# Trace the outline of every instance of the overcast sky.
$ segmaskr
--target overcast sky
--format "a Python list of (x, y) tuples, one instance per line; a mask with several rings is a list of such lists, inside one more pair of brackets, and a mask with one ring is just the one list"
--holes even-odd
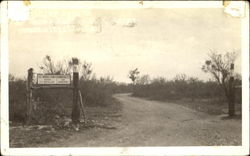
[[(132, 9), (63, 9), (59, 10), (51, 9), (40, 9), (30, 8), (28, 15), (26, 11), (27, 20), (17, 22), (11, 21), (9, 27), (9, 44), (10, 72), (16, 76), (21, 77), (26, 76), (29, 67), (33, 67), (37, 73), (42, 60), (45, 55), (49, 55), (55, 60), (74, 57), (91, 62), (97, 77), (102, 76), (112, 76), (116, 81), (129, 82), (127, 75), (129, 70), (138, 67), (142, 74), (148, 74), (152, 77), (162, 76), (167, 78), (171, 78), (180, 73), (206, 80), (210, 77), (201, 71), (201, 67), (205, 60), (210, 49), (217, 50), (221, 52), (236, 50), (240, 52), (241, 48), (241, 30), (240, 19), (231, 17), (225, 14), (221, 8), (201, 9), (188, 8), (176, 9), (167, 8), (163, 9), (156, 8)], [(240, 54), (236, 63), (236, 71), (240, 72)]]

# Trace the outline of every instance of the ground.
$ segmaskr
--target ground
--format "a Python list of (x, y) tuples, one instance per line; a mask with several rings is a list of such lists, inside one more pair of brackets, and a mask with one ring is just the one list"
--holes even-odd
[[(87, 115), (92, 123), (95, 121), (102, 124), (92, 124), (96, 126), (84, 128), (77, 132), (73, 131), (67, 132), (62, 131), (62, 130), (54, 134), (60, 136), (60, 139), (51, 140), (44, 142), (33, 144), (26, 143), (25, 146), (46, 147), (95, 147), (102, 146), (106, 147), (147, 146), (201, 146), (230, 145), (241, 145), (241, 119), (230, 119), (222, 118), (222, 116), (211, 115), (188, 108), (178, 104), (167, 102), (162, 102), (132, 97), (128, 94), (118, 94), (114, 96), (119, 102), (119, 104), (122, 108), (111, 112), (111, 109), (97, 108), (89, 110)], [(15, 146), (16, 139), (12, 140), (11, 145)]]

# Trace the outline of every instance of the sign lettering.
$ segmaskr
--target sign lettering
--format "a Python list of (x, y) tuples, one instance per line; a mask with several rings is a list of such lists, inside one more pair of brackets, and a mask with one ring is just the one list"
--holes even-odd
[(37, 77), (37, 84), (70, 84), (70, 75), (46, 75), (38, 74)]

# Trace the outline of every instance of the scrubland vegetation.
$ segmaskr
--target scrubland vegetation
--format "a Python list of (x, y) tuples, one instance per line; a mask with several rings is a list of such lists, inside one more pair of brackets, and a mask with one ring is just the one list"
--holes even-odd
[[(238, 73), (234, 75), (233, 83), (234, 89), (230, 88), (232, 84), (231, 64), (234, 54), (227, 54), (223, 56), (219, 54), (212, 53), (209, 60), (206, 60), (201, 70), (212, 75), (210, 80), (204, 81), (196, 77), (191, 77), (184, 74), (179, 74), (170, 80), (163, 77), (153, 77), (141, 73), (139, 68), (128, 71), (128, 78), (132, 80), (130, 84), (122, 83), (118, 83), (111, 77), (96, 77), (91, 63), (84, 61), (79, 63), (78, 67), (79, 73), (79, 90), (81, 91), (83, 102), (86, 107), (88, 121), (81, 130), (86, 132), (89, 127), (98, 127), (104, 129), (116, 129), (121, 121), (128, 118), (121, 111), (135, 105), (135, 108), (144, 108), (144, 104), (150, 106), (157, 105), (153, 110), (161, 112), (161, 108), (159, 104), (172, 106), (172, 104), (178, 104), (196, 110), (214, 115), (229, 114), (232, 104), (234, 105), (233, 113), (235, 113), (237, 117), (241, 117), (241, 77)], [(9, 115), (11, 123), (10, 130), (10, 147), (25, 147), (29, 146), (34, 147), (54, 141), (56, 142), (60, 139), (64, 140), (76, 133), (69, 127), (72, 110), (73, 93), (71, 89), (43, 89), (33, 90), (33, 99), (32, 104), (34, 108), (31, 115), (31, 125), (24, 125), (27, 118), (26, 90), (27, 80), (23, 79), (17, 78), (10, 74), (9, 77)], [(71, 60), (64, 60), (56, 62), (49, 56), (45, 56), (40, 67), (41, 71), (35, 71), (36, 73), (51, 74), (72, 74), (72, 64)], [(150, 102), (137, 98), (129, 97), (134, 100), (132, 105), (126, 105), (126, 107), (112, 96), (117, 93), (131, 93), (132, 96), (143, 98), (150, 100), (159, 100)], [(240, 144), (240, 137), (236, 136), (236, 139), (227, 138), (225, 141), (218, 141), (219, 143), (228, 144), (228, 140), (236, 144)], [(159, 117), (156, 112), (155, 122), (165, 119), (162, 113)], [(146, 109), (143, 119), (149, 113), (155, 114), (150, 110)], [(136, 113), (128, 115), (139, 120)], [(232, 90), (235, 96), (232, 103)], [(186, 119), (180, 122), (185, 122), (190, 119)], [(34, 77), (34, 83), (36, 83), (36, 77)], [(121, 96), (128, 96), (128, 94), (120, 95)], [(162, 103), (158, 101), (168, 101)], [(210, 142), (214, 145), (214, 140)], [(134, 110), (134, 106), (130, 109)]]
[[(153, 78), (155, 79), (150, 80), (149, 76), (145, 75), (138, 79), (137, 83), (135, 84), (134, 89), (133, 96), (141, 97), (149, 99), (154, 100), (168, 101), (182, 104), (182, 105), (203, 111), (213, 114), (220, 114), (224, 112), (227, 107), (227, 100), (225, 96), (223, 91), (217, 82), (211, 80), (207, 81), (202, 81), (197, 78), (189, 77), (183, 74), (177, 75), (174, 79), (168, 80), (163, 77)], [(237, 106), (236, 104), (237, 109), (240, 109), (241, 101), (241, 88), (236, 89), (236, 97), (235, 102), (236, 100)], [(240, 85), (242, 80), (236, 79), (234, 84)], [(147, 76), (147, 82), (144, 81)]]
[[(104, 77), (96, 78), (91, 64), (85, 61), (79, 64), (79, 88), (82, 94), (83, 98), (84, 104), (89, 107), (106, 107), (115, 102), (112, 96), (115, 93), (130, 92), (131, 85), (123, 83), (118, 83), (114, 81), (111, 77)], [(32, 118), (33, 123), (41, 124), (53, 122), (53, 118), (57, 115), (58, 116), (65, 116), (70, 117), (71, 113), (72, 103), (72, 90), (60, 89), (41, 89), (33, 91), (33, 102), (35, 107), (33, 111), (34, 115), (32, 115), (33, 119)], [(26, 79), (15, 78), (13, 75), (9, 75), (9, 111), (10, 121), (17, 122), (24, 122), (26, 117)], [(71, 72), (72, 65), (71, 61), (66, 60), (54, 62), (50, 56), (45, 56), (40, 67), (42, 73), (47, 74), (70, 74)]]
[[(214, 114), (220, 114), (226, 111), (227, 113), (227, 104), (230, 100), (229, 82), (230, 78), (230, 62), (234, 61), (236, 57), (234, 53), (228, 53), (223, 56), (221, 54), (211, 53), (210, 57), (202, 67), (202, 71), (212, 74), (211, 80), (203, 81), (195, 77), (190, 77), (184, 74), (178, 74), (172, 79), (167, 79), (163, 77), (150, 78), (150, 75), (143, 75), (138, 68), (130, 71), (128, 77), (133, 82), (130, 84), (122, 83), (118, 83), (113, 80), (112, 77), (103, 77), (97, 78), (92, 67), (92, 64), (85, 61), (79, 63), (78, 67), (80, 76), (79, 83), (79, 88), (82, 94), (84, 104), (89, 107), (106, 107), (115, 102), (112, 95), (116, 93), (125, 93), (132, 92), (133, 96), (141, 97), (149, 99), (165, 101), (173, 101), (192, 108)], [(63, 89), (42, 89), (33, 91), (34, 102), (33, 122), (41, 124), (44, 123), (52, 122), (55, 115), (60, 116), (66, 116), (70, 117), (72, 104), (72, 91)], [(9, 79), (9, 108), (10, 121), (20, 122), (24, 122), (26, 117), (26, 79), (19, 79), (10, 74)], [(40, 67), (42, 73), (47, 74), (70, 74), (72, 69), (72, 64), (71, 60), (64, 60), (56, 62), (49, 56), (45, 56)], [(236, 111), (241, 111), (241, 75), (236, 75), (234, 79), (234, 86), (240, 86), (234, 90), (235, 94)]]
[(168, 80), (164, 77), (160, 77), (151, 79), (149, 75), (140, 75), (139, 68), (129, 71), (128, 77), (131, 79), (133, 87), (133, 96), (144, 97), (150, 99), (166, 101), (174, 101), (183, 105), (189, 107), (210, 113), (215, 114), (220, 114), (224, 112), (228, 112), (229, 116), (234, 116), (236, 111), (241, 111), (241, 101), (242, 97), (241, 88), (241, 75), (234, 73), (234, 77), (232, 77), (234, 66), (234, 62), (237, 57), (237, 52), (228, 52), (223, 55), (215, 51), (211, 51), (208, 55), (209, 59), (205, 61), (204, 65), (202, 65), (201, 70), (207, 73), (211, 74), (211, 79), (207, 81), (200, 80), (196, 77), (189, 77), (184, 74), (179, 74), (175, 76), (175, 78)]

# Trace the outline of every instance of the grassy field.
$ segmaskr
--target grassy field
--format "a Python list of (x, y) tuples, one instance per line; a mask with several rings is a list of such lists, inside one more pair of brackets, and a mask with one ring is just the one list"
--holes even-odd
[[(189, 99), (182, 99), (178, 100), (172, 101), (173, 102), (176, 104), (181, 105), (185, 107), (187, 107), (194, 110), (207, 113), (211, 115), (218, 115), (227, 114), (228, 112), (228, 104), (225, 102), (209, 102), (209, 100), (207, 99), (205, 99), (193, 101)], [(241, 107), (242, 105), (238, 103), (235, 104), (236, 115), (240, 116), (241, 118)]]

